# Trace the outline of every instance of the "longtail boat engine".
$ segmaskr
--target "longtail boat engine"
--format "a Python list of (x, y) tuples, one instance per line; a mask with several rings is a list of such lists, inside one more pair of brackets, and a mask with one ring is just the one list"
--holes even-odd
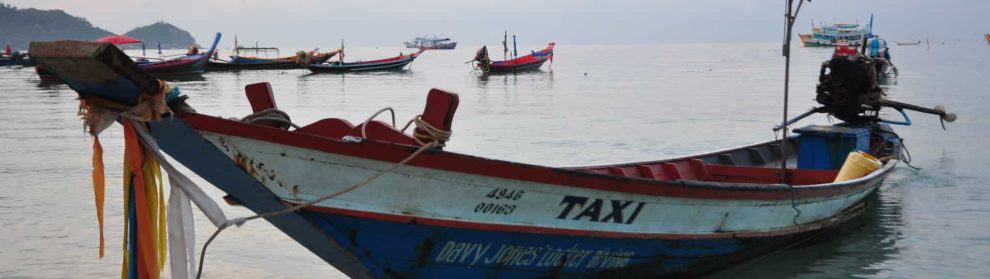
[[(873, 58), (841, 44), (836, 49), (831, 59), (822, 63), (819, 74), (819, 82), (816, 87), (816, 101), (823, 106), (814, 108), (803, 114), (789, 120), (784, 124), (789, 125), (815, 113), (824, 113), (845, 122), (832, 126), (824, 126), (812, 125), (793, 130), (800, 134), (797, 141), (800, 149), (798, 159), (798, 168), (829, 169), (845, 168), (844, 161), (852, 161), (854, 155), (845, 156), (850, 153), (863, 152), (881, 157), (880, 160), (899, 159), (910, 165), (910, 155), (903, 151), (903, 139), (893, 131), (890, 125), (899, 125), (910, 126), (912, 122), (904, 110), (909, 110), (938, 115), (944, 129), (944, 122), (953, 122), (956, 118), (955, 114), (946, 112), (945, 108), (941, 105), (930, 108), (890, 100), (879, 83), (880, 75), (876, 69), (886, 62), (883, 58)], [(880, 111), (884, 108), (891, 108), (898, 111), (903, 120), (894, 120), (883, 118)], [(773, 131), (783, 129), (784, 125), (778, 125)]]

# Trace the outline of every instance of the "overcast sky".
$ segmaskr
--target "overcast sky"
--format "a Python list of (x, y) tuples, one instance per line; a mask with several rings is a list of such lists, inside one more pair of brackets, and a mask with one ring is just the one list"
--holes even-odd
[[(394, 45), (420, 34), (446, 35), (465, 44), (494, 44), (500, 41), (503, 30), (519, 35), (522, 43), (541, 44), (547, 41), (569, 44), (611, 44), (685, 42), (776, 42), (782, 39), (784, 0), (655, 0), (651, 1), (601, 0), (472, 1), (458, 0), (339, 0), (335, 1), (297, 0), (270, 1), (248, 0), (0, 0), (21, 8), (60, 9), (87, 19), (95, 25), (121, 34), (135, 27), (163, 20), (190, 31), (200, 44), (207, 43), (215, 32), (222, 32), (228, 40), (235, 34), (244, 42), (260, 40), (262, 44), (286, 46), (335, 45), (344, 37), (348, 44), (365, 46)], [(876, 15), (875, 32), (891, 40), (923, 39), (980, 41), (983, 33), (990, 33), (990, 0), (818, 0), (805, 4), (794, 31), (807, 33), (812, 21), (867, 23), (871, 13)]]

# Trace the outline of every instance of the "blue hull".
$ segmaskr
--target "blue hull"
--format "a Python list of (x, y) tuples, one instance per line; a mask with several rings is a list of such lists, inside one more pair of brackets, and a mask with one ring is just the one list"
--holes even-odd
[(506, 232), (442, 227), (411, 223), (402, 223), (305, 211), (304, 216), (323, 230), (343, 247), (357, 256), (375, 277), (425, 278), (517, 278), (553, 277), (576, 278), (597, 277), (650, 278), (662, 276), (697, 276), (713, 272), (808, 239), (821, 231), (784, 236), (753, 239), (726, 238), (722, 239), (653, 239), (613, 238)]
[(23, 66), (27, 67), (34, 66), (34, 65), (33, 61), (29, 58), (23, 59), (14, 59), (8, 58), (4, 57), (6, 58), (0, 58), (0, 67), (7, 66)]

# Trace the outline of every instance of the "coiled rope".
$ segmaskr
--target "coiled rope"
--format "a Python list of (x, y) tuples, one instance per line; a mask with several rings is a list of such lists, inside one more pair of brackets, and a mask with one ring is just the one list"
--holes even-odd
[(418, 115), (407, 122), (401, 130), (403, 132), (413, 123), (415, 123), (417, 128), (413, 131), (413, 138), (418, 144), (423, 145), (431, 143), (435, 143), (438, 148), (442, 148), (445, 147), (445, 143), (450, 139), (452, 132), (436, 128), (424, 120), (422, 119), (422, 115)]
[(275, 108), (270, 108), (250, 114), (240, 119), (241, 122), (252, 124), (257, 124), (263, 122), (273, 122), (283, 129), (287, 129), (291, 127), (298, 129), (300, 127), (293, 123), (287, 113)]

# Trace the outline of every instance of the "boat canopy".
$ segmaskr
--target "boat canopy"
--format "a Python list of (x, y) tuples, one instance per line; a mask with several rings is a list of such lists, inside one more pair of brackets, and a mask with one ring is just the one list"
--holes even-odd
[(132, 37), (121, 35), (112, 35), (108, 36), (105, 36), (94, 41), (99, 42), (108, 42), (115, 45), (119, 45), (135, 43), (142, 43), (142, 41)]

